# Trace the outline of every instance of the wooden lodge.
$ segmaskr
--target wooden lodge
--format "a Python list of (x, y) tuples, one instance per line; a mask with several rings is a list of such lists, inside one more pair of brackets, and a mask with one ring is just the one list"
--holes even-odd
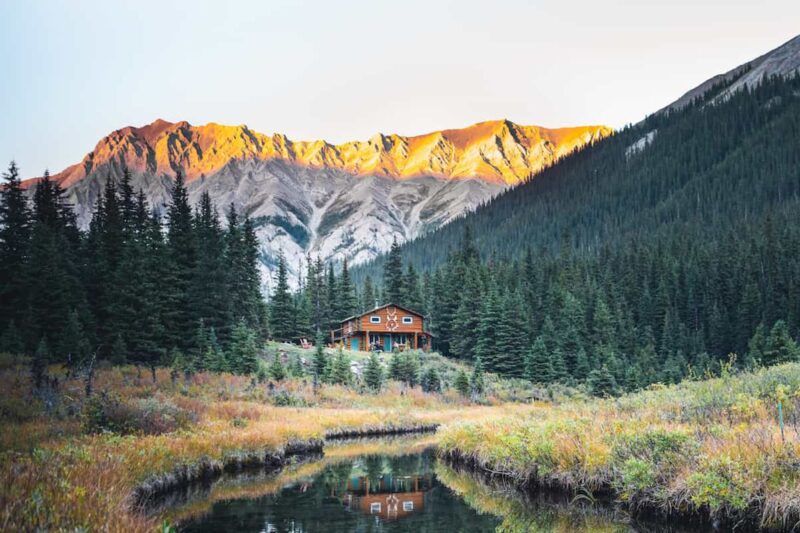
[(430, 475), (397, 476), (385, 474), (371, 483), (369, 477), (365, 476), (351, 478), (348, 483), (346, 491), (340, 499), (349, 510), (376, 516), (386, 521), (391, 521), (403, 518), (413, 513), (424, 510), (426, 492), (431, 488), (433, 483)]
[(424, 330), (424, 315), (395, 304), (390, 303), (380, 306), (361, 314), (350, 317), (342, 321), (340, 329), (331, 330), (331, 342), (354, 351), (382, 351), (389, 352), (394, 350), (417, 349), (428, 351), (431, 347), (432, 335)]

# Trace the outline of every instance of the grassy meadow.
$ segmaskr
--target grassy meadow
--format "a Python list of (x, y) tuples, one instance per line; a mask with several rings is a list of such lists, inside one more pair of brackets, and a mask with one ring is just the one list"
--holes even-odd
[[(524, 489), (557, 489), (571, 495), (610, 495), (634, 515), (701, 517), (789, 530), (800, 520), (800, 364), (787, 364), (740, 374), (725, 367), (721, 376), (669, 386), (654, 385), (644, 391), (616, 398), (592, 399), (565, 388), (538, 389), (519, 381), (485, 375), (486, 391), (480, 398), (465, 398), (452, 388), (453, 378), (468, 367), (435, 354), (423, 354), (422, 368), (435, 367), (445, 385), (442, 393), (425, 393), (420, 389), (389, 380), (379, 393), (370, 392), (358, 377), (349, 387), (315, 383), (308, 377), (274, 380), (222, 373), (181, 374), (164, 367), (154, 373), (134, 366), (100, 367), (95, 372), (92, 397), (87, 398), (83, 376), (68, 376), (64, 367), (49, 367), (50, 387), (34, 395), (27, 360), (0, 355), (0, 419), (3, 429), (0, 435), (0, 530), (100, 531), (154, 531), (164, 522), (204, 513), (208, 500), (179, 508), (146, 513), (137, 503), (136, 491), (182, 468), (188, 472), (202, 464), (246, 464), (250, 459), (345, 433), (367, 433), (440, 425), (423, 443), (438, 446), (440, 455)], [(473, 481), (448, 472), (444, 482), (481, 510), (506, 509), (523, 523), (530, 518), (517, 501), (480, 496), (487, 492)], [(269, 344), (262, 363), (267, 365), (277, 357), (310, 359), (314, 353), (287, 345)], [(256, 479), (211, 495), (210, 501), (276, 489), (274, 483), (259, 487)], [(604, 514), (591, 513), (577, 519), (585, 527), (614, 527)], [(372, 443), (341, 448), (327, 460), (370, 452)], [(286, 475), (305, 475), (318, 469), (310, 463), (291, 468)], [(570, 516), (552, 519), (559, 530), (577, 524)], [(365, 363), (363, 354), (351, 353), (355, 371)], [(381, 356), (385, 367), (391, 355)], [(784, 420), (781, 429), (778, 403)]]
[[(61, 530), (154, 531), (164, 517), (146, 514), (136, 507), (135, 489), (184, 465), (190, 469), (199, 462), (225, 464), (281, 450), (295, 442), (305, 442), (344, 432), (371, 432), (446, 423), (455, 420), (480, 420), (511, 414), (534, 407), (506, 402), (494, 394), (511, 395), (517, 386), (487, 375), (487, 392), (478, 406), (450, 389), (432, 395), (390, 380), (379, 393), (370, 393), (357, 383), (349, 387), (323, 384), (316, 388), (309, 377), (288, 379), (279, 382), (229, 374), (199, 373), (184, 377), (167, 368), (156, 369), (154, 381), (150, 371), (132, 366), (99, 368), (95, 373), (92, 396), (87, 400), (83, 378), (68, 377), (63, 367), (49, 367), (53, 387), (33, 395), (28, 361), (0, 355), (0, 420), (3, 426), (0, 443), (0, 531)], [(457, 365), (430, 353), (423, 364), (438, 365), (445, 376), (458, 370)], [(287, 345), (270, 345), (264, 360), (268, 364), (275, 351), (297, 350)]]
[[(675, 386), (652, 386), (649, 390), (613, 399), (571, 402), (484, 421), (466, 421), (444, 427), (438, 434), (439, 452), (446, 457), (501, 476), (529, 489), (555, 488), (572, 492), (610, 493), (635, 515), (699, 517), (729, 525), (739, 522), (775, 529), (791, 529), (800, 523), (800, 364), (788, 364), (736, 375), (723, 371), (721, 377), (700, 381), (687, 381)], [(783, 431), (780, 425), (778, 403), (783, 413)]]

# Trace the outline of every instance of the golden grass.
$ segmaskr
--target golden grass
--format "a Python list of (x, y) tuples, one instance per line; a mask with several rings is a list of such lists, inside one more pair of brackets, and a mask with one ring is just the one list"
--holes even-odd
[[(665, 512), (700, 513), (725, 519), (744, 518), (766, 527), (792, 527), (800, 518), (800, 364), (790, 364), (736, 376), (729, 375), (702, 382), (689, 382), (604, 401), (572, 402), (498, 419), (450, 424), (439, 433), (440, 453), (504, 474), (520, 483), (571, 489), (612, 489), (632, 509), (646, 508)], [(777, 418), (777, 396), (781, 397), (786, 425), (782, 438)]]
[[(153, 397), (166, 399), (194, 414), (197, 422), (187, 429), (159, 435), (83, 434), (78, 415), (84, 402), (82, 381), (65, 379), (60, 369), (50, 369), (63, 380), (48, 412), (41, 405), (33, 416), (26, 406), (32, 403), (29, 380), (25, 368), (13, 365), (0, 369), (0, 388), (8, 397), (27, 399), (19, 404), (2, 406), (4, 429), (0, 435), (0, 530), (31, 530), (152, 531), (161, 520), (161, 516), (147, 516), (133, 509), (133, 489), (152, 477), (172, 472), (179, 464), (191, 465), (203, 459), (224, 463), (226, 457), (277, 450), (292, 440), (322, 438), (326, 432), (347, 429), (377, 430), (388, 427), (415, 426), (511, 415), (525, 406), (473, 406), (458, 398), (424, 394), (418, 389), (407, 390), (393, 383), (380, 395), (361, 395), (343, 387), (325, 386), (315, 393), (310, 383), (297, 380), (281, 383), (274, 389), (241, 376), (201, 374), (172, 383), (168, 369), (158, 369), (154, 383), (149, 373), (128, 367), (98, 370), (94, 390), (115, 392), (124, 400)], [(311, 407), (279, 407), (271, 404), (278, 390)]]

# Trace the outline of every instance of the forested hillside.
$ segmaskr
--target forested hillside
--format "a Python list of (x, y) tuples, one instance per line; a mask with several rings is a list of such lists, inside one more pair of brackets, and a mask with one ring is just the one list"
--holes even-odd
[[(699, 372), (736, 352), (738, 364), (771, 363), (797, 358), (796, 338), (800, 317), (800, 78), (771, 78), (752, 90), (738, 92), (724, 101), (710, 102), (725, 86), (719, 85), (683, 110), (653, 116), (565, 159), (460, 220), (400, 248), (402, 259), (423, 272), (423, 304), (441, 351), (465, 359), (480, 356), (487, 368), (541, 381), (590, 379), (598, 388), (637, 387), (655, 381), (678, 381), (693, 368)], [(378, 274), (394, 256), (353, 272), (357, 281)]]
[(94, 360), (107, 359), (116, 364), (128, 362), (154, 367), (170, 363), (188, 370), (222, 370), (245, 372), (255, 371), (256, 338), (266, 336), (266, 307), (260, 292), (257, 245), (251, 220), (240, 217), (232, 207), (227, 212), (227, 227), (223, 229), (215, 206), (205, 194), (196, 209), (191, 208), (182, 176), (177, 177), (165, 218), (148, 206), (143, 194), (134, 192), (127, 171), (118, 184), (110, 179), (96, 202), (90, 227), (86, 233), (78, 229), (73, 208), (66, 202), (63, 188), (46, 177), (37, 185), (31, 206), (24, 196), (15, 164), (10, 165), (0, 199), (0, 351), (16, 354), (31, 354), (36, 383), (43, 379), (45, 366), (51, 362), (66, 363), (71, 370), (91, 368)]

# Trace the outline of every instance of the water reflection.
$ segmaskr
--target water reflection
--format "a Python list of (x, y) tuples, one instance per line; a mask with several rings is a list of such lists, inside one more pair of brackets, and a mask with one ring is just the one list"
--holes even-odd
[(324, 458), (288, 467), (278, 474), (251, 472), (221, 479), (206, 487), (195, 487), (164, 505), (171, 505), (166, 515), (172, 522), (179, 521), (181, 531), (204, 532), (219, 531), (312, 532), (326, 531), (385, 532), (413, 531), (434, 532), (477, 532), (498, 531), (502, 533), (541, 532), (615, 532), (630, 531), (670, 533), (687, 530), (668, 525), (634, 523), (617, 506), (576, 500), (570, 496), (544, 493), (532, 497), (503, 484), (438, 463), (432, 449), (433, 437), (426, 436), (361, 440), (327, 446)]
[(275, 492), (254, 498), (240, 498), (213, 503), (206, 514), (183, 522), (181, 529), (187, 531), (218, 531), (225, 530), (281, 532), (357, 531), (365, 532), (442, 531), (484, 532), (494, 530), (499, 521), (495, 516), (481, 513), (468, 506), (450, 490), (438, 482), (434, 473), (435, 457), (431, 450), (409, 455), (369, 455), (339, 460), (325, 465), (316, 475), (301, 476), (287, 483)]

